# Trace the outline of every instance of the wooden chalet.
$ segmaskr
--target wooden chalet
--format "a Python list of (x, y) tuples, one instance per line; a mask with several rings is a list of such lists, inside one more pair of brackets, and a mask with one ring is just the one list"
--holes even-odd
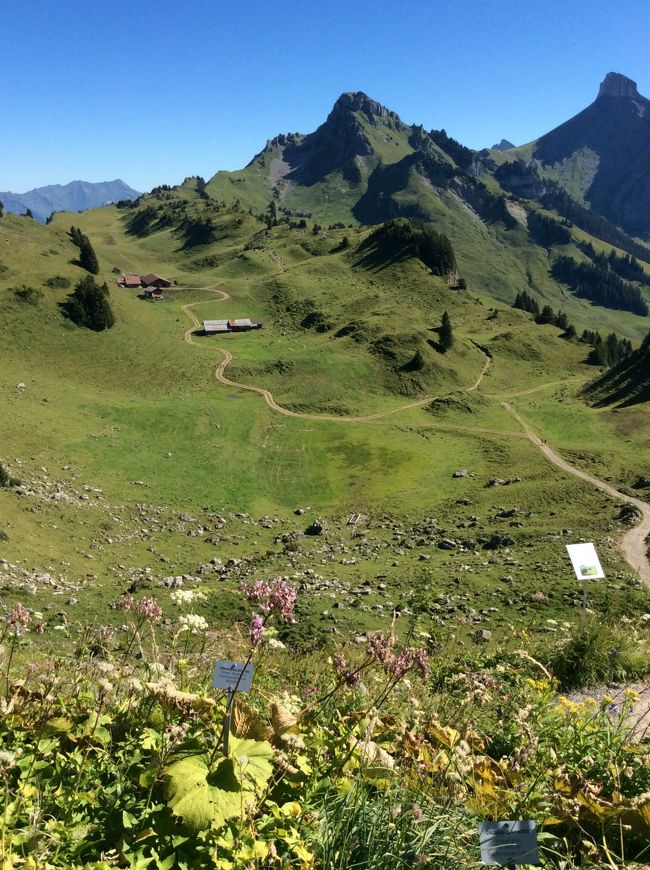
[(171, 281), (161, 276), (152, 273), (145, 276), (140, 276), (141, 285), (146, 288), (150, 287), (163, 288), (167, 288), (171, 287), (172, 283)]
[(252, 320), (248, 318), (229, 319), (228, 323), (231, 331), (236, 332), (249, 331), (249, 330), (262, 328), (263, 325), (261, 321), (257, 320)]
[(118, 285), (125, 288), (130, 288), (137, 289), (141, 287), (141, 277), (138, 275), (123, 275), (118, 281)]
[(146, 300), (153, 301), (162, 301), (164, 298), (162, 288), (155, 287), (148, 287), (143, 290), (143, 295)]
[(263, 323), (259, 320), (252, 320), (248, 318), (238, 318), (240, 319), (220, 320), (203, 320), (203, 327), (204, 333), (211, 334), (237, 332), (241, 332), (263, 328)]
[(225, 333), (230, 331), (229, 323), (228, 320), (203, 320), (203, 327), (204, 333), (208, 334)]

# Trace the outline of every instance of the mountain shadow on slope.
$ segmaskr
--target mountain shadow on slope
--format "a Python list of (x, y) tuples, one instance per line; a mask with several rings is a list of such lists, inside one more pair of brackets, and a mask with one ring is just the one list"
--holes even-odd
[(456, 261), (451, 241), (445, 236), (415, 220), (400, 218), (382, 225), (368, 236), (360, 245), (358, 250), (361, 255), (357, 265), (370, 269), (380, 269), (413, 258), (419, 259), (435, 275), (443, 276), (456, 270)]
[(640, 95), (635, 82), (620, 74), (609, 72), (601, 84), (597, 99), (581, 112), (542, 137), (534, 144), (533, 157), (544, 164), (558, 167), (561, 173), (573, 161), (585, 163), (587, 153), (593, 155), (594, 169), (585, 175), (583, 195), (593, 210), (632, 235), (649, 237), (650, 233), (650, 161), (648, 157), (650, 145), (650, 100)]
[(650, 333), (648, 333), (641, 346), (597, 379), (586, 386), (583, 391), (583, 395), (594, 404), (599, 407), (614, 405), (621, 407), (626, 407), (650, 401)]

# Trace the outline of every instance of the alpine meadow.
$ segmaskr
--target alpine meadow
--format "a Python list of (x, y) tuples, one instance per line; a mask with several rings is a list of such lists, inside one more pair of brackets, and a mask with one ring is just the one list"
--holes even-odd
[[(139, 193), (119, 182), (126, 198), (84, 211), (55, 211), (35, 189), (0, 212), (0, 607), (1, 870), (229, 868), (469, 868), (481, 866), (480, 822), (535, 821), (538, 853), (517, 858), (517, 866), (641, 868), (650, 866), (650, 307), (650, 103), (627, 76), (609, 72), (590, 107), (533, 142), (474, 151), (440, 130), (413, 125), (362, 92), (343, 93), (315, 132), (278, 134), (243, 168)], [(577, 580), (566, 548), (593, 542), (605, 577)], [(211, 683), (217, 661), (254, 666), (253, 685)]]

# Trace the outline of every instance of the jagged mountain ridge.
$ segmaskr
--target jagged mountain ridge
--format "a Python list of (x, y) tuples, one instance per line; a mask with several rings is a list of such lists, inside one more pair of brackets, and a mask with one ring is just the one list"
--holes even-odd
[[(400, 215), (436, 220), (436, 207), (432, 207), (431, 194), (452, 188), (465, 200), (458, 188), (459, 177), (489, 178), (504, 159), (536, 171), (559, 184), (575, 200), (631, 235), (649, 237), (650, 229), (650, 102), (639, 94), (634, 82), (618, 73), (607, 74), (595, 102), (573, 118), (528, 145), (515, 147), (504, 140), (494, 149), (475, 152), (450, 139), (443, 130), (425, 131), (422, 126), (404, 124), (397, 114), (361, 92), (345, 93), (338, 99), (324, 123), (314, 133), (278, 135), (240, 172), (217, 172), (208, 185), (211, 196), (227, 202), (239, 199), (242, 205), (261, 212), (273, 201), (284, 213), (309, 214), (321, 220), (354, 220), (369, 224)], [(438, 165), (433, 178), (419, 171), (419, 162), (425, 156)], [(535, 190), (510, 188), (519, 195), (536, 199)], [(390, 188), (382, 190), (381, 185), (387, 181)], [(394, 187), (399, 176), (401, 188)]]
[[(370, 178), (379, 167), (396, 164), (418, 152), (425, 154), (443, 164), (453, 167), (453, 161), (423, 128), (405, 124), (396, 114), (361, 92), (341, 94), (325, 121), (314, 133), (280, 135), (268, 141), (263, 151), (254, 157), (245, 169), (237, 173), (219, 172), (209, 181), (208, 189), (213, 198), (231, 200), (235, 195), (245, 205), (264, 209), (273, 198), (279, 207), (299, 213), (308, 211), (327, 219), (337, 209), (342, 219), (354, 219), (354, 208), (368, 188)], [(384, 218), (378, 215), (369, 222), (376, 222)]]
[(112, 181), (94, 183), (77, 180), (64, 185), (51, 185), (35, 188), (23, 194), (17, 194), (9, 191), (0, 193), (0, 199), (6, 211), (23, 215), (28, 208), (37, 220), (45, 221), (54, 211), (81, 211), (121, 200), (133, 200), (140, 194), (119, 178)]

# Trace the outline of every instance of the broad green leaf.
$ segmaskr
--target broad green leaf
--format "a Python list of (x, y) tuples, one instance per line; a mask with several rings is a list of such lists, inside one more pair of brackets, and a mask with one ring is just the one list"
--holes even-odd
[(241, 791), (227, 791), (208, 783), (209, 769), (207, 758), (202, 755), (185, 757), (167, 766), (164, 771), (166, 782), (166, 795), (169, 807), (192, 831), (201, 831), (211, 827), (221, 827), (227, 819), (239, 816), (252, 798), (252, 794)]
[(43, 728), (43, 736), (70, 734), (74, 727), (74, 722), (70, 719), (66, 717), (55, 717), (47, 720)]
[(274, 753), (273, 747), (267, 741), (243, 740), (231, 737), (230, 746), (230, 756), (234, 762), (236, 775), (240, 783), (244, 786), (248, 783), (252, 784), (258, 789), (263, 788), (271, 777), (273, 770), (271, 763)]

